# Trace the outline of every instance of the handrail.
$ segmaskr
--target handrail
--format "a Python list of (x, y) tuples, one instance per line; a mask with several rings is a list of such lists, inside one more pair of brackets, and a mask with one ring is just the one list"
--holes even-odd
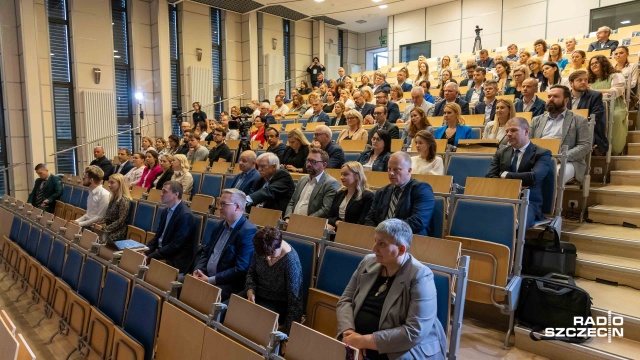
[[(216, 105), (225, 102), (246, 95), (247, 94), (243, 92), (243, 93), (237, 95), (233, 97), (226, 98), (206, 105), (201, 105), (200, 108), (208, 107)], [(194, 112), (196, 110), (190, 110), (177, 114), (176, 117), (183, 117), (190, 113)]]
[(607, 123), (607, 133), (608, 149), (606, 155), (605, 166), (605, 170), (603, 173), (603, 185), (606, 185), (607, 181), (607, 178), (610, 166), (612, 154), (612, 139), (614, 122), (615, 108), (615, 98), (612, 92), (608, 94), (603, 94), (603, 101), (605, 104), (605, 109), (608, 102), (609, 108)]

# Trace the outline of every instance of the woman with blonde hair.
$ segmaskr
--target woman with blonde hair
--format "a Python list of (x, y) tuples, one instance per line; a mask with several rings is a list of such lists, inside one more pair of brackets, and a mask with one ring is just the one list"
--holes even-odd
[(342, 126), (347, 125), (347, 121), (345, 115), (348, 110), (346, 109), (345, 104), (341, 101), (337, 101), (334, 106), (334, 113), (337, 115), (331, 119), (331, 126)]
[(351, 93), (352, 95), (355, 90), (355, 85), (353, 79), (349, 78), (351, 77), (346, 77), (344, 81), (345, 87), (345, 89), (349, 91), (350, 95)]
[(464, 139), (471, 139), (472, 133), (472, 127), (464, 125), (464, 120), (461, 115), (462, 111), (460, 107), (457, 103), (449, 103), (444, 106), (443, 115), (446, 124), (435, 130), (434, 135), (435, 139), (447, 139), (447, 148), (452, 151), (456, 150), (459, 140)]
[(170, 181), (173, 174), (172, 163), (174, 160), (174, 156), (169, 154), (160, 155), (159, 162), (162, 171), (156, 178), (153, 183), (153, 185), (156, 189), (161, 190), (165, 182)]
[(439, 74), (439, 75), (442, 79), (443, 72), (446, 70), (450, 71), (450, 73), (453, 69), (453, 68), (450, 64), (450, 57), (446, 55), (442, 57), (438, 70)]
[(150, 137), (146, 136), (145, 135), (142, 139), (141, 143), (142, 153), (146, 154), (147, 151), (152, 150), (157, 152), (157, 150), (151, 145), (153, 145), (153, 141)]
[(355, 108), (355, 103), (352, 97), (351, 93), (349, 93), (349, 91), (345, 89), (341, 89), (340, 92), (340, 96), (339, 101), (345, 104), (345, 108), (351, 109)]
[(520, 53), (520, 57), (519, 64), (522, 65), (528, 66), (528, 61), (531, 57), (531, 53), (528, 51), (525, 50)]
[(496, 102), (495, 120), (489, 121), (485, 126), (483, 135), (483, 139), (498, 139), (501, 146), (507, 144), (506, 132), (505, 125), (508, 120), (516, 117), (516, 111), (513, 102), (509, 99), (498, 99)]
[(571, 56), (571, 63), (566, 66), (562, 73), (562, 77), (568, 78), (570, 74), (577, 70), (584, 69), (586, 68), (586, 53), (581, 50), (575, 50)]
[(401, 86), (396, 84), (396, 85), (391, 86), (391, 89), (389, 94), (390, 98), (390, 101), (392, 101), (398, 104), (407, 102), (404, 98), (404, 93)]
[(282, 161), (280, 166), (291, 172), (305, 172), (306, 170), (305, 165), (307, 157), (309, 153), (309, 142), (305, 136), (299, 128), (295, 128), (288, 132), (288, 144), (285, 149)]
[(364, 87), (369, 86), (369, 87), (371, 86), (371, 82), (369, 76), (365, 74), (362, 74), (361, 77), (361, 85), (357, 86), (360, 90)]
[(530, 77), (533, 78), (537, 79), (539, 84), (543, 81), (544, 77), (542, 69), (542, 59), (539, 57), (531, 57), (527, 62), (527, 64), (531, 72)]
[(111, 196), (105, 215), (103, 229), (105, 233), (106, 240), (115, 241), (127, 239), (127, 224), (129, 216), (130, 204), (132, 199), (129, 188), (129, 184), (122, 174), (114, 174), (109, 177), (108, 186)]
[(424, 110), (420, 107), (414, 107), (410, 112), (410, 119), (408, 129), (409, 130), (405, 132), (405, 136), (403, 142), (403, 149), (410, 149), (412, 145), (415, 135), (420, 131), (425, 130), (431, 133), (434, 133), (434, 128), (430, 123)]
[(346, 140), (364, 140), (368, 139), (368, 133), (363, 127), (363, 118), (360, 112), (356, 110), (349, 110), (344, 114), (347, 122), (348, 128), (341, 131), (336, 142), (340, 144), (341, 141)]
[[(309, 105), (314, 103), (313, 102), (317, 99), (321, 99), (321, 97), (318, 92), (314, 92), (316, 91), (310, 93), (307, 99), (308, 108), (304, 114), (305, 116), (307, 115), (311, 116), (313, 113), (313, 107)], [(299, 117), (299, 118), (303, 118), (303, 114), (301, 111)]]
[(340, 180), (343, 186), (337, 191), (328, 215), (328, 223), (327, 227), (332, 230), (336, 230), (341, 222), (359, 224), (363, 224), (371, 206), (374, 198), (374, 193), (369, 190), (366, 177), (363, 166), (359, 162), (351, 161), (342, 165), (340, 173)]
[(183, 193), (187, 194), (191, 193), (193, 186), (194, 181), (192, 175), (189, 170), (190, 170), (190, 165), (185, 155), (181, 154), (174, 155), (171, 164), (173, 172), (171, 177), (171, 181), (176, 181), (181, 183), (183, 188)]
[(360, 90), (362, 95), (367, 103), (375, 104), (375, 100), (373, 91), (371, 87), (367, 86), (360, 88)]
[(428, 131), (420, 130), (414, 135), (414, 141), (418, 155), (411, 157), (412, 167), (412, 173), (419, 174), (444, 175), (444, 166), (442, 158), (437, 155), (437, 146), (434, 135)]

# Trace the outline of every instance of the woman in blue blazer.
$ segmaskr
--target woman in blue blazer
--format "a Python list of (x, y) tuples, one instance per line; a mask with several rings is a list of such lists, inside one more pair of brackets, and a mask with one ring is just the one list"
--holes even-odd
[(464, 125), (464, 121), (461, 115), (461, 107), (456, 103), (449, 103), (444, 106), (443, 114), (446, 125), (442, 126), (435, 130), (434, 135), (435, 139), (447, 139), (447, 149), (454, 152), (460, 139), (472, 139), (472, 128)]

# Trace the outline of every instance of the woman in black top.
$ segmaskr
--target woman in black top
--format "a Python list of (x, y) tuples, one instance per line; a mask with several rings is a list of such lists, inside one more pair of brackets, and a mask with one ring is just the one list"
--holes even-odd
[(328, 114), (333, 112), (334, 110), (336, 95), (335, 91), (331, 89), (327, 91), (326, 98), (326, 103), (323, 107), (323, 112), (327, 113)]
[(192, 115), (194, 124), (198, 124), (198, 122), (202, 121), (206, 121), (207, 117), (206, 112), (205, 114), (202, 110), (201, 112), (201, 106), (199, 102), (194, 102), (192, 105), (194, 111)]
[(302, 80), (301, 83), (299, 90), (298, 88), (298, 93), (302, 95), (306, 95), (310, 93), (311, 93), (312, 89), (309, 86), (306, 80)]
[(340, 175), (340, 179), (343, 186), (339, 189), (334, 198), (328, 217), (328, 227), (332, 230), (336, 230), (341, 222), (363, 224), (371, 206), (374, 198), (374, 193), (369, 190), (366, 177), (363, 166), (357, 162), (351, 161), (342, 165)]
[(308, 141), (300, 129), (297, 128), (292, 130), (288, 134), (288, 145), (285, 150), (284, 153), (281, 166), (291, 172), (306, 172), (305, 162), (309, 152), (309, 143)]
[(159, 162), (162, 171), (157, 177), (154, 182), (155, 189), (161, 190), (165, 182), (170, 181), (174, 172), (172, 168), (172, 163), (174, 160), (174, 156), (169, 154), (165, 154), (160, 157)]
[(366, 150), (361, 153), (358, 161), (366, 170), (377, 171), (387, 171), (388, 167), (388, 161), (391, 154), (391, 136), (388, 131), (379, 128), (372, 136), (371, 148)]

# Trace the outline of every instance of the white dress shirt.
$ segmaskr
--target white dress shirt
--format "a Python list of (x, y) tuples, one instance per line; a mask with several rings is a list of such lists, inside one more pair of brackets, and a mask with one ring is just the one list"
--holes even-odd
[(299, 199), (294, 208), (293, 213), (301, 215), (308, 216), (308, 209), (311, 195), (316, 186), (321, 179), (324, 174), (324, 171), (315, 177), (310, 179), (307, 183), (302, 191)]
[(143, 174), (145, 166), (141, 166), (137, 168), (132, 168), (125, 176), (124, 174), (125, 180), (126, 178), (130, 185), (134, 185), (138, 183), (140, 180)]
[(111, 193), (101, 185), (98, 185), (95, 189), (91, 190), (87, 199), (87, 212), (77, 220), (80, 226), (87, 227), (102, 220), (106, 213), (110, 199)]
[(548, 119), (543, 130), (541, 138), (562, 138), (563, 132), (563, 122), (565, 117), (568, 110), (566, 109), (555, 118), (552, 118), (550, 114), (547, 112)]

